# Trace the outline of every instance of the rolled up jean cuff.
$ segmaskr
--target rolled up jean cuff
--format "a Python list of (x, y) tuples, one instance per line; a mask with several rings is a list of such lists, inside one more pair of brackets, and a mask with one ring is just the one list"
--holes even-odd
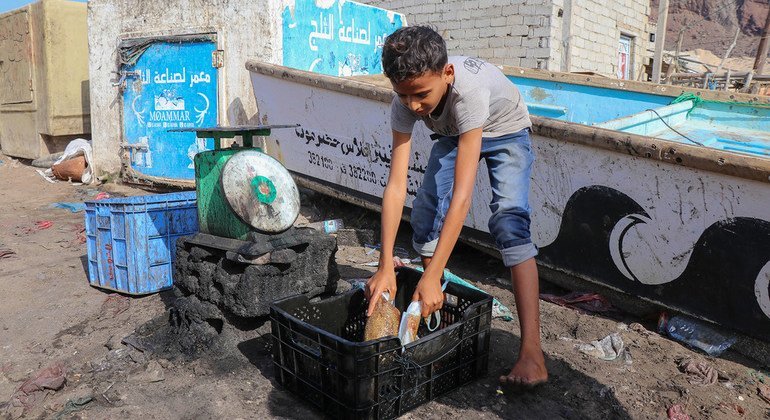
[(530, 242), (528, 243), (507, 248), (500, 250), (505, 267), (512, 267), (538, 255), (538, 251), (536, 246)]
[(426, 243), (419, 243), (413, 240), (412, 244), (414, 249), (420, 256), (429, 258), (433, 256), (438, 243), (438, 238)]

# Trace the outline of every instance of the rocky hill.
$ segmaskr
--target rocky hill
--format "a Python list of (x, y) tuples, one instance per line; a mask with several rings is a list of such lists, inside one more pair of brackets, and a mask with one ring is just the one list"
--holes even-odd
[[(741, 27), (736, 46), (730, 56), (755, 56), (762, 29), (770, 7), (767, 0), (670, 0), (670, 5), (666, 41), (666, 49), (674, 51), (679, 31), (684, 28), (682, 51), (698, 49), (709, 50), (718, 56), (722, 55), (731, 43), (737, 28)], [(651, 0), (651, 17), (652, 21), (657, 21), (658, 0)]]

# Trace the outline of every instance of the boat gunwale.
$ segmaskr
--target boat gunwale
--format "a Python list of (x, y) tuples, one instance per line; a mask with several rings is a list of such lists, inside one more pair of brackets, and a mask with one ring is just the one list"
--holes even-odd
[[(646, 136), (633, 134), (549, 118), (531, 115), (533, 134), (561, 141), (594, 147), (642, 158), (651, 159), (675, 165), (763, 182), (770, 183), (770, 159), (735, 153)], [(358, 97), (387, 103), (391, 102), (394, 94), (389, 87), (371, 80), (339, 77), (319, 74), (249, 59), (245, 64), (248, 71), (310, 86), (352, 95)], [(529, 77), (560, 82), (579, 84), (675, 97), (684, 92), (695, 92), (705, 99), (716, 100), (728, 100), (724, 97), (718, 98), (717, 92), (695, 89), (677, 88), (672, 92), (661, 92), (654, 89), (669, 89), (673, 86), (624, 81), (624, 87), (618, 87), (620, 82), (616, 79), (607, 79), (600, 82), (598, 77), (518, 68), (503, 66), (505, 74), (517, 77)], [(740, 100), (747, 102), (755, 96), (743, 94), (730, 94), (729, 100)], [(640, 91), (639, 84), (645, 89)]]

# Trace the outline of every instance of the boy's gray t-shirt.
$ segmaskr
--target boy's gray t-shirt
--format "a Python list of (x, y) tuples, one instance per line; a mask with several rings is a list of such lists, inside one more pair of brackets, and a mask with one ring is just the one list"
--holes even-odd
[(428, 128), (438, 134), (446, 136), (456, 136), (476, 128), (482, 127), (484, 137), (496, 137), (517, 132), (531, 126), (527, 108), (516, 86), (495, 66), (480, 59), (462, 56), (450, 56), (448, 62), (454, 65), (455, 79), (441, 115), (437, 117), (429, 116), (421, 117), (402, 104), (398, 97), (394, 97), (391, 108), (391, 125), (393, 130), (404, 133), (411, 133), (416, 120), (422, 120)]

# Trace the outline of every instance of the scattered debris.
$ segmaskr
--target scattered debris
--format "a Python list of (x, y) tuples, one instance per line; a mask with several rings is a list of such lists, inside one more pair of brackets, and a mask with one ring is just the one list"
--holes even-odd
[(142, 372), (129, 376), (128, 380), (134, 382), (149, 383), (160, 382), (165, 380), (165, 376), (163, 367), (155, 360), (149, 362), (145, 370)]
[(105, 192), (99, 192), (99, 193), (95, 195), (94, 200), (96, 201), (110, 198), (110, 194)]
[(634, 331), (646, 337), (651, 335), (653, 333), (652, 332), (645, 328), (642, 324), (635, 322), (628, 325), (628, 329), (631, 331)]
[(85, 231), (85, 227), (83, 223), (79, 223), (74, 225), (74, 230), (76, 234), (76, 242), (80, 244), (85, 244), (87, 239)]
[(63, 408), (58, 412), (54, 418), (56, 420), (67, 418), (72, 414), (76, 412), (84, 409), (87, 405), (93, 401), (93, 397), (90, 395), (82, 397), (68, 400), (65, 404)]
[(92, 150), (91, 141), (79, 138), (71, 141), (66, 147), (63, 153), (53, 164), (50, 169), (43, 171), (38, 171), (40, 175), (49, 180), (57, 177), (64, 180), (68, 180), (90, 184), (93, 179), (93, 172), (91, 167), (92, 157)]
[(37, 221), (31, 226), (26, 226), (21, 229), (23, 233), (28, 235), (38, 231), (47, 229), (53, 226), (53, 222), (45, 220), (43, 221)]
[(58, 202), (51, 204), (50, 208), (56, 208), (68, 210), (73, 213), (77, 213), (85, 210), (86, 206), (84, 202)]
[(66, 382), (63, 362), (57, 362), (43, 369), (41, 369), (34, 373), (32, 377), (25, 381), (17, 390), (13, 395), (11, 399), (11, 405), (17, 407), (22, 407), (25, 411), (42, 401), (48, 391), (57, 391), (61, 389)]
[(734, 411), (735, 412), (741, 417), (745, 416), (746, 411), (743, 407), (735, 403), (729, 403), (719, 402), (718, 407), (730, 412)]
[(551, 294), (540, 294), (540, 299), (563, 306), (592, 313), (602, 313), (612, 311), (615, 309), (608, 300), (602, 296), (596, 293), (572, 292), (562, 296), (558, 296)]
[(375, 242), (375, 234), (373, 230), (369, 229), (351, 229), (347, 228), (345, 229), (340, 229), (336, 232), (338, 245), (343, 246), (363, 246), (367, 243)]
[(763, 400), (768, 403), (770, 403), (770, 388), (766, 385), (762, 384), (758, 384), (757, 395)]
[[(394, 268), (403, 267), (407, 265), (412, 264), (412, 259), (406, 258), (401, 258), (397, 256), (393, 256), (393, 262)], [(362, 266), (373, 267), (379, 267), (379, 260), (374, 261), (363, 263), (358, 264)]]
[(623, 355), (625, 348), (622, 338), (619, 333), (612, 333), (601, 340), (592, 342), (588, 344), (581, 344), (576, 346), (580, 352), (603, 360), (610, 361), (617, 359)]
[(12, 250), (8, 248), (0, 248), (0, 259), (3, 259), (15, 257), (17, 254)]
[(687, 374), (689, 382), (694, 385), (705, 386), (716, 384), (720, 380), (727, 381), (730, 379), (724, 374), (719, 372), (705, 360), (700, 359), (698, 360), (686, 358), (677, 360), (677, 365), (680, 371)]
[(676, 404), (668, 408), (667, 413), (669, 420), (691, 420), (691, 418), (686, 412), (684, 407), (680, 404)]
[(658, 328), (661, 333), (665, 333), (672, 338), (687, 345), (701, 350), (712, 356), (719, 356), (736, 342), (736, 337), (723, 334), (718, 331), (713, 327), (704, 322), (688, 317), (676, 315), (669, 319), (668, 315), (664, 312), (660, 316), (658, 324)]
[[(508, 308), (495, 298), (493, 298), (492, 317), (501, 319), (505, 321), (513, 321), (512, 311)], [(454, 274), (446, 268), (444, 271), (444, 279), (447, 281), (466, 286), (479, 291), (486, 293), (486, 292), (467, 281)], [(424, 271), (421, 266), (414, 267), (419, 271)]]
[(114, 316), (126, 311), (130, 306), (130, 299), (127, 297), (116, 293), (112, 293), (107, 296), (102, 304), (100, 312), (103, 317), (107, 312), (111, 312), (111, 315)]

